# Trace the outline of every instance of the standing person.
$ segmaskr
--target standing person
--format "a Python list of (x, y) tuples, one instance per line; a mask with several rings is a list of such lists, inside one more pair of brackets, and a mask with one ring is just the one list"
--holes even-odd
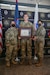
[(17, 46), (17, 39), (18, 31), (16, 27), (15, 26), (15, 22), (13, 21), (11, 22), (11, 26), (5, 33), (5, 37), (6, 49), (6, 66), (10, 67), (10, 60), (13, 64), (17, 64), (17, 61), (16, 63), (15, 58), (17, 54), (18, 49)]
[[(30, 38), (21, 38), (20, 36), (21, 42), (21, 49), (22, 59), (21, 63), (22, 65), (25, 61), (26, 55), (26, 45), (27, 47), (27, 58), (28, 64), (32, 64), (31, 60), (32, 54), (32, 48), (31, 50), (32, 44), (32, 39)], [(33, 24), (27, 20), (29, 19), (27, 12), (26, 15), (25, 13), (23, 19), (24, 17), (24, 21), (20, 23), (20, 27), (29, 27), (33, 28)]]
[(45, 36), (46, 32), (45, 28), (44, 28), (41, 20), (39, 20), (38, 23), (38, 28), (36, 32), (36, 36), (34, 36), (33, 41), (34, 39), (35, 50), (35, 54), (39, 55), (38, 56), (38, 63), (36, 63), (36, 66), (41, 66), (42, 64), (43, 58), (44, 56), (43, 51), (44, 53), (43, 47), (44, 49), (45, 40)]

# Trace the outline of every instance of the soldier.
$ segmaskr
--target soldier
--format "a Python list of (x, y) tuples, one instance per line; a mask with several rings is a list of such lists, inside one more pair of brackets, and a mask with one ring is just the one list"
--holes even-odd
[(8, 66), (9, 68), (10, 64), (10, 60), (13, 64), (17, 64), (17, 61), (16, 63), (15, 58), (17, 54), (18, 49), (17, 46), (17, 39), (18, 31), (16, 27), (15, 26), (15, 22), (13, 21), (11, 22), (11, 26), (5, 33), (5, 37), (6, 49), (6, 66)]
[(37, 54), (39, 59), (38, 62), (37, 64), (36, 62), (36, 66), (41, 66), (42, 64), (43, 59), (44, 55), (43, 54), (44, 50), (43, 50), (45, 42), (45, 37), (46, 31), (42, 24), (42, 21), (40, 19), (38, 22), (38, 28), (36, 32), (36, 36), (33, 38), (35, 47), (35, 54)]
[[(21, 42), (21, 49), (22, 59), (21, 63), (22, 65), (25, 61), (26, 55), (26, 44), (27, 46), (27, 58), (28, 64), (32, 64), (31, 60), (32, 54), (32, 48), (31, 50), (32, 44), (32, 39), (30, 38), (26, 39), (28, 38), (22, 38), (22, 40), (20, 36)], [(28, 17), (29, 18), (27, 13), (25, 14), (24, 15), (24, 21), (20, 23), (20, 27), (32, 27), (33, 29), (33, 24), (32, 23), (28, 21)]]

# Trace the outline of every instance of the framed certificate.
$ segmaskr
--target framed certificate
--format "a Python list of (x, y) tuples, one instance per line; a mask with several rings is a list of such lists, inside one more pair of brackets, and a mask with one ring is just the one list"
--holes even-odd
[(32, 28), (30, 27), (24, 27), (26, 28), (22, 27), (19, 29), (19, 34), (21, 38), (28, 38), (32, 37)]

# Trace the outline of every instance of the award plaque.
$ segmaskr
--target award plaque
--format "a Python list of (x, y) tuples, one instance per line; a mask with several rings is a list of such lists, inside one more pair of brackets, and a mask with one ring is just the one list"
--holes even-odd
[(32, 36), (32, 28), (30, 27), (21, 27), (19, 31), (19, 34), (21, 38), (31, 38)]

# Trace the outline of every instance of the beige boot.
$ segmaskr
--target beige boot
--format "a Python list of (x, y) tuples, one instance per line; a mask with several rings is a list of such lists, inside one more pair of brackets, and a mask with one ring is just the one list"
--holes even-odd
[(13, 63), (11, 64), (17, 65), (15, 64), (19, 64), (14, 60), (10, 61)]
[(7, 61), (6, 64), (7, 67), (10, 67), (10, 61)]
[(25, 59), (23, 58), (20, 63), (21, 65), (25, 63)]
[(42, 58), (40, 58), (38, 63), (34, 65), (37, 67), (38, 67), (42, 66), (43, 62), (42, 64)]

